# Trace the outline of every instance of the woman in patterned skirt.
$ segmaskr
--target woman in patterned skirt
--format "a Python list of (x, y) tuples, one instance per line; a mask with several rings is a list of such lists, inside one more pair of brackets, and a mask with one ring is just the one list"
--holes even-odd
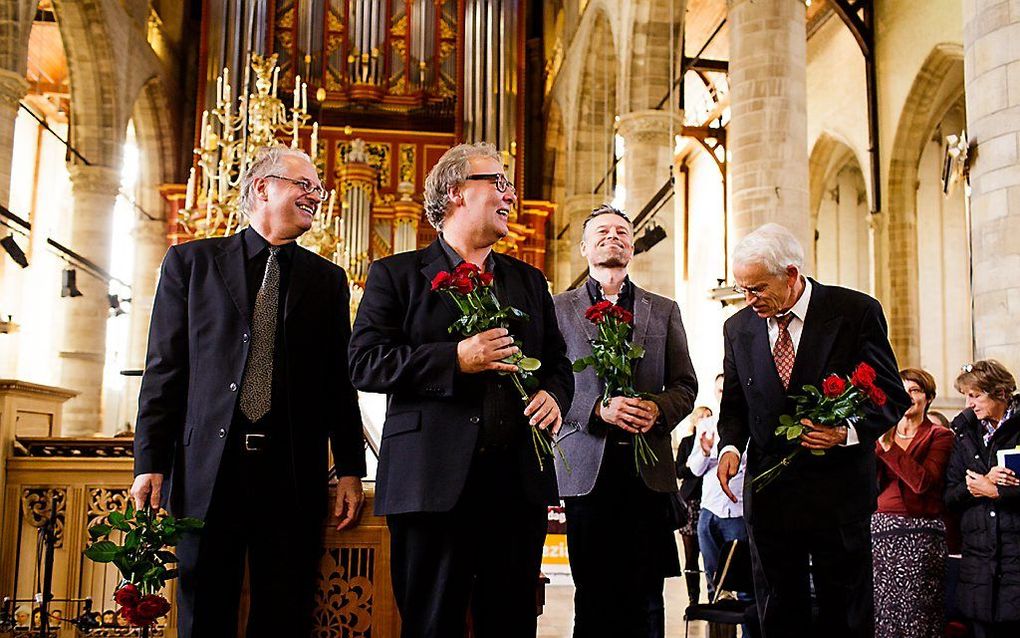
[(946, 470), (954, 441), (952, 431), (928, 419), (928, 409), (936, 394), (935, 379), (924, 370), (910, 368), (899, 372), (912, 404), (898, 424), (876, 443), (879, 489), (878, 508), (872, 519), (876, 638), (938, 638), (943, 635), (944, 617), (944, 580), (946, 556), (945, 511), (942, 496)]

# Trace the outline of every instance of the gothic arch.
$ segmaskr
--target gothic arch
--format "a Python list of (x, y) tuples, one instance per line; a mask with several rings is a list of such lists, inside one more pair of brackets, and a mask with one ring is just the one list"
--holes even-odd
[(28, 47), (29, 37), (37, 4), (36, 0), (0, 0), (0, 68), (24, 77), (27, 67)]
[(611, 166), (614, 140), (614, 119), (617, 113), (617, 92), (618, 60), (611, 25), (605, 13), (599, 10), (594, 17), (588, 40), (588, 48), (583, 58), (583, 66), (576, 105), (576, 117), (572, 142), (572, 167), (567, 189), (571, 194), (590, 194)]
[(134, 102), (131, 116), (134, 123), (136, 139), (140, 154), (139, 186), (142, 191), (139, 200), (147, 212), (154, 215), (162, 210), (157, 189), (160, 185), (173, 181), (176, 170), (175, 148), (177, 148), (175, 131), (173, 123), (175, 115), (171, 108), (164, 85), (159, 76), (153, 76), (143, 84)]
[(917, 289), (918, 271), (916, 192), (918, 165), (924, 145), (929, 139), (934, 128), (951, 106), (959, 102), (964, 92), (963, 63), (964, 54), (962, 46), (956, 43), (942, 43), (934, 47), (917, 74), (903, 106), (891, 150), (886, 205), (887, 221), (884, 245), (887, 253), (888, 293), (886, 307), (889, 317), (890, 339), (901, 365), (918, 365), (920, 357), (919, 324), (920, 302)]

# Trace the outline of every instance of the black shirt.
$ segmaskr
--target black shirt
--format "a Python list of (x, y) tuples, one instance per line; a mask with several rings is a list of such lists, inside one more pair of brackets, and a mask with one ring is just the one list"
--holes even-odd
[[(524, 403), (509, 377), (493, 372), (485, 372), (475, 375), (464, 375), (470, 377), (478, 377), (479, 391), (483, 394), (482, 411), (477, 449), (483, 453), (490, 450), (504, 450), (525, 439), (521, 436), (525, 431), (521, 423), (527, 424), (523, 416)], [(501, 291), (495, 260), (491, 251), (484, 262), (484, 270), (491, 273), (495, 276), (493, 284), (497, 298), (503, 305), (508, 304)], [(465, 261), (445, 240), (440, 233), (439, 241), (451, 270)]]

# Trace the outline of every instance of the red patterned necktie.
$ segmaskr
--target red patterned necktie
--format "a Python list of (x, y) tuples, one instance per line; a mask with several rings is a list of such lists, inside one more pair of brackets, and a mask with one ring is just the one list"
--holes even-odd
[(788, 389), (795, 360), (794, 345), (788, 327), (794, 316), (792, 312), (784, 315), (775, 317), (779, 330), (779, 334), (773, 349), (773, 355), (777, 371), (784, 389)]

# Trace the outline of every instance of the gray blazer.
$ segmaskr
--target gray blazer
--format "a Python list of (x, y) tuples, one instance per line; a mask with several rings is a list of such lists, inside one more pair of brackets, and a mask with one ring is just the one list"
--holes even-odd
[[(678, 490), (669, 434), (692, 410), (697, 391), (697, 383), (678, 306), (674, 301), (635, 287), (633, 343), (645, 347), (646, 355), (635, 366), (635, 389), (650, 394), (662, 414), (660, 421), (645, 435), (659, 461), (653, 466), (641, 466), (642, 478), (649, 488), (658, 492), (673, 492)], [(574, 375), (575, 393), (557, 439), (570, 467), (569, 473), (557, 454), (556, 471), (561, 497), (586, 495), (593, 489), (602, 462), (608, 428), (615, 427), (593, 419), (594, 407), (605, 389), (591, 367)], [(567, 356), (572, 362), (591, 353), (590, 341), (595, 335), (594, 325), (583, 316), (591, 303), (586, 287), (581, 287), (555, 296), (554, 301), (558, 324), (567, 345)]]

